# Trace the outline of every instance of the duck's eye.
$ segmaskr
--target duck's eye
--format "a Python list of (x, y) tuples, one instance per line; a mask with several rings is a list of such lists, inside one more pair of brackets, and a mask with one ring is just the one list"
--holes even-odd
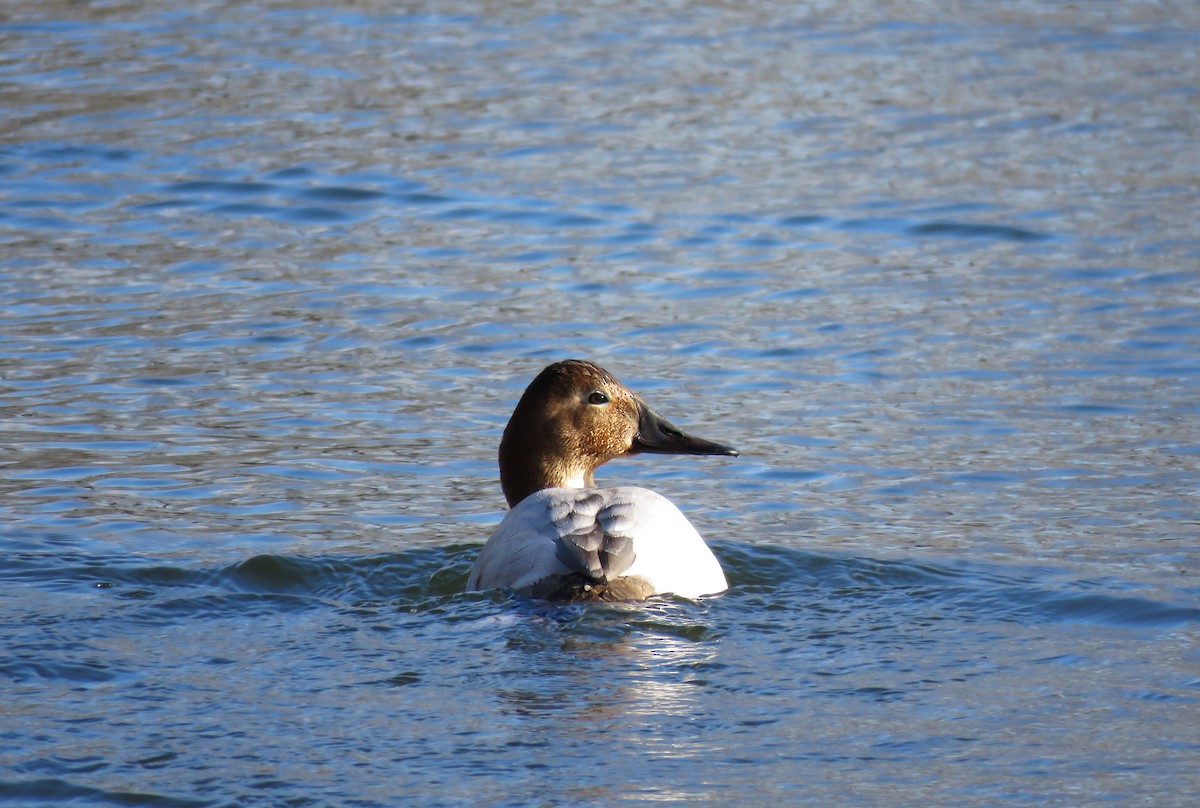
[(589, 404), (596, 405), (603, 405), (609, 403), (609, 397), (604, 392), (596, 390), (590, 393), (587, 400)]

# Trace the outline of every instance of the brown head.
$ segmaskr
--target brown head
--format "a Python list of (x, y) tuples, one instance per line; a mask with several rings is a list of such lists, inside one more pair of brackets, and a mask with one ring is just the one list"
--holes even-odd
[(610, 459), (642, 453), (713, 455), (738, 455), (735, 449), (683, 433), (645, 403), (643, 399), (600, 367), (584, 360), (567, 360), (546, 367), (525, 390), (502, 436), (499, 453), (502, 488), (511, 507), (533, 492), (550, 487), (585, 487), (594, 485), (593, 471)]

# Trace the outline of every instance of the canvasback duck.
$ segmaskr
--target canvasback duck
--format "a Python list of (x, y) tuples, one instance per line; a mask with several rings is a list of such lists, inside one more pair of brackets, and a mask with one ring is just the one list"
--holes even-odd
[(692, 598), (724, 591), (728, 585), (718, 560), (691, 524), (669, 499), (640, 487), (595, 487), (594, 470), (610, 459), (644, 453), (737, 456), (735, 449), (683, 433), (644, 402), (642, 398), (600, 367), (584, 360), (567, 360), (546, 367), (525, 390), (504, 431), (499, 448), (500, 484), (511, 508), (479, 554), (467, 584), (470, 591), (506, 588), (538, 597), (573, 600), (639, 600), (666, 592)]

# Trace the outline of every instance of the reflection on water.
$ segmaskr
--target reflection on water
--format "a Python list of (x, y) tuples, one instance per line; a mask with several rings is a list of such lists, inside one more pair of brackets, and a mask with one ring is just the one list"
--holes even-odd
[[(1200, 7), (1190, 1), (1087, 6), (752, 3), (676, 9), (634, 2), (599, 10), (454, 2), (426, 10), (370, 1), (343, 8), (312, 2), (85, 4), (52, 1), (5, 8), (0, 38), (0, 545), (3, 549), (6, 740), (0, 744), (0, 791), (26, 803), (103, 802), (392, 804), (400, 793), (430, 804), (644, 801), (976, 804), (1178, 800), (1195, 791), (1197, 564), (1200, 347), (1196, 50)], [(545, 364), (572, 355), (598, 360), (699, 433), (725, 436), (744, 456), (717, 464), (645, 457), (606, 465), (600, 478), (652, 486), (677, 501), (715, 546), (735, 585), (724, 598), (627, 607), (565, 608), (461, 591), (473, 556), (503, 510), (493, 458), (500, 431), (524, 383)]]
[[(583, 607), (573, 614), (555, 608), (545, 617), (531, 619), (524, 613), (509, 630), (507, 651), (516, 658), (510, 663), (524, 675), (508, 674), (496, 690), (502, 716), (511, 718), (509, 745), (530, 748), (523, 758), (526, 767), (553, 769), (578, 755), (568, 768), (589, 767), (588, 757), (597, 758), (598, 781), (566, 792), (574, 799), (599, 800), (634, 795), (643, 789), (628, 784), (620, 761), (634, 758), (680, 765), (701, 760), (715, 750), (710, 735), (687, 731), (687, 727), (706, 717), (705, 688), (688, 673), (717, 659), (718, 644), (687, 637), (700, 627), (674, 624), (674, 620), (695, 621), (690, 606), (657, 605), (648, 616), (644, 607), (630, 607), (613, 612)], [(653, 788), (659, 799), (717, 799), (720, 793), (707, 789), (701, 778), (678, 788)], [(602, 737), (603, 753), (595, 749)]]

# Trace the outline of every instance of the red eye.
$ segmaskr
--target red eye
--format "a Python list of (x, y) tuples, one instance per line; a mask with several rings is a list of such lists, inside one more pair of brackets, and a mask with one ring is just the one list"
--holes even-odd
[(588, 397), (588, 403), (594, 405), (601, 405), (609, 403), (609, 398), (603, 391), (592, 391)]

